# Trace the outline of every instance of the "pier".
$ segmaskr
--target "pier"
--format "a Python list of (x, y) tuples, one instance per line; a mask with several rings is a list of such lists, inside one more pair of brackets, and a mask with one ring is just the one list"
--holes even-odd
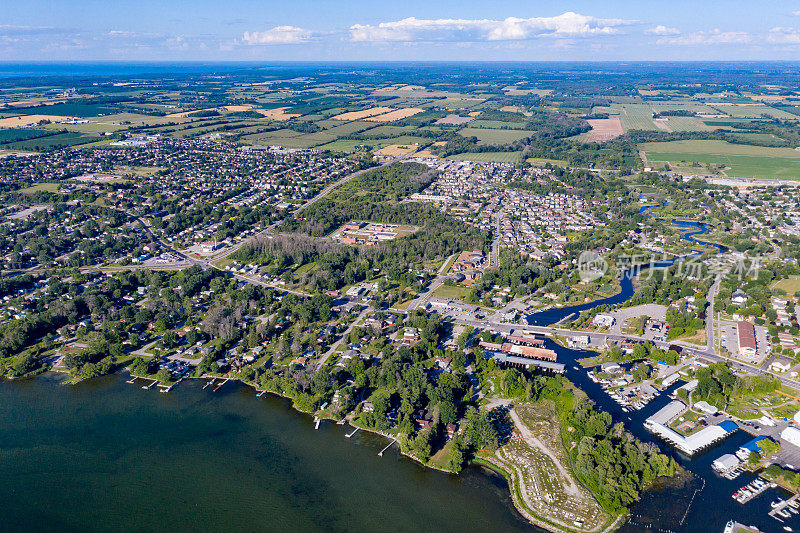
[(321, 420), (318, 416), (314, 418), (315, 428), (313, 429), (318, 430), (321, 422)]
[(213, 392), (216, 392), (230, 379), (226, 378), (213, 389)]
[(800, 496), (796, 494), (791, 497), (791, 498), (776, 505), (767, 515), (782, 523), (784, 521), (781, 517), (786, 518), (787, 511), (791, 512), (790, 516), (797, 513), (800, 506)]
[(574, 312), (566, 316), (554, 324), (557, 325), (561, 325), (579, 313)]
[(204, 390), (208, 387), (213, 385), (215, 381), (215, 379), (212, 379), (212, 380), (206, 383), (202, 388)]
[(395, 437), (385, 448), (378, 453), (378, 457), (382, 457), (383, 453), (389, 448), (396, 442), (397, 442), (397, 438)]
[(346, 438), (350, 438), (360, 429), (356, 427), (354, 431), (352, 433), (344, 435), (346, 436)]

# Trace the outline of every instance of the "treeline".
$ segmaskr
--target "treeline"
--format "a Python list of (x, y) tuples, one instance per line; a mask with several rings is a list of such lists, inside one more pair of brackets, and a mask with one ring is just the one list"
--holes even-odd
[(300, 234), (294, 234), (257, 237), (232, 255), (234, 259), (268, 265), (274, 275), (281, 275), (289, 269), (313, 263), (315, 268), (307, 271), (299, 281), (311, 291), (332, 290), (373, 278), (376, 272), (383, 272), (389, 280), (402, 282), (408, 285), (419, 284), (419, 279), (411, 270), (420, 270), (425, 262), (445, 257), (463, 250), (486, 249), (489, 241), (488, 234), (477, 228), (461, 224), (437, 213), (420, 230), (408, 236), (366, 247), (350, 247)]
[(438, 211), (430, 205), (422, 204), (400, 204), (401, 200), (427, 187), (436, 176), (436, 172), (430, 170), (427, 166), (415, 163), (396, 163), (368, 171), (333, 190), (330, 194), (298, 213), (281, 226), (282, 231), (298, 231), (315, 236), (326, 235), (351, 220), (367, 220), (386, 223), (407, 224), (420, 224), (433, 217)]
[(756, 376), (738, 377), (724, 362), (719, 362), (698, 369), (695, 373), (695, 377), (698, 381), (698, 386), (692, 394), (692, 401), (704, 400), (722, 410), (726, 408), (731, 398), (749, 394), (762, 394), (771, 392), (780, 387), (780, 379), (767, 376)]

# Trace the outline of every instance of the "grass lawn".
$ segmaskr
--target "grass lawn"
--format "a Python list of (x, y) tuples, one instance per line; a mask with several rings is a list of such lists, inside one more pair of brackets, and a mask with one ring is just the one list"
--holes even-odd
[(445, 470), (448, 470), (448, 464), (450, 459), (451, 451), (453, 447), (453, 440), (448, 440), (446, 444), (435, 454), (430, 458), (429, 463), (433, 467)]
[(33, 194), (39, 192), (50, 192), (54, 193), (59, 190), (60, 184), (56, 183), (38, 183), (38, 184), (22, 189), (18, 192), (25, 194)]
[(441, 298), (462, 299), (466, 297), (471, 288), (459, 286), (449, 286), (443, 285), (434, 290), (433, 295)]
[(513, 164), (518, 163), (521, 157), (521, 152), (480, 152), (478, 153), (462, 153), (447, 157), (448, 160), (463, 161), (488, 162), (510, 163)]
[(742, 177), (794, 179), (800, 179), (800, 153), (790, 148), (776, 148), (733, 144), (717, 140), (689, 140), (685, 141), (658, 142), (641, 144), (639, 148), (645, 151), (649, 161), (665, 161), (677, 163), (721, 164), (731, 168), (726, 173), (731, 176)]
[(536, 133), (534, 131), (523, 130), (503, 129), (505, 130), (496, 129), (464, 128), (457, 133), (465, 137), (477, 137), (480, 145), (503, 145), (512, 143), (516, 141), (530, 137)]
[(543, 158), (528, 158), (526, 161), (534, 166), (545, 166), (548, 162), (552, 165), (566, 167), (564, 166), (568, 166), (568, 162), (564, 160), (551, 159)]
[(800, 275), (793, 275), (788, 278), (780, 280), (774, 283), (772, 286), (773, 289), (781, 289), (785, 291), (789, 295), (793, 295), (800, 290)]

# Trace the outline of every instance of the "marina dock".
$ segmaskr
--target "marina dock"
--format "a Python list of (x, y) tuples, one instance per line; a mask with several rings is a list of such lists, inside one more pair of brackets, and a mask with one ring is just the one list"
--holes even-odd
[(800, 507), (800, 496), (795, 494), (789, 499), (781, 502), (774, 506), (772, 510), (767, 514), (772, 518), (783, 523), (783, 519), (791, 517), (794, 514), (798, 514), (798, 507)]

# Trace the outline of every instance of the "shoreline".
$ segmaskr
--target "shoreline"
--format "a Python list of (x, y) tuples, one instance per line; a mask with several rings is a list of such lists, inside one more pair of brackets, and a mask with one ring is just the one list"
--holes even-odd
[[(515, 474), (509, 473), (504, 466), (495, 462), (494, 458), (482, 455), (476, 457), (465, 466), (475, 466), (489, 470), (503, 477), (509, 487), (509, 495), (516, 511), (531, 524), (552, 533), (610, 533), (618, 529), (628, 517), (628, 513), (618, 515), (605, 523), (601, 529), (588, 530), (584, 529), (575, 529), (557, 524), (536, 514), (525, 505), (520, 493), (520, 486)], [(248, 382), (232, 377), (227, 378), (219, 376), (202, 375), (204, 376), (187, 376), (181, 379), (211, 380), (224, 379), (249, 387), (258, 395), (265, 393), (290, 401), (290, 407), (296, 411), (323, 420), (328, 420), (337, 424), (346, 423), (353, 428), (384, 437), (398, 445), (399, 455), (407, 458), (422, 467), (451, 475), (460, 475), (452, 471), (428, 464), (411, 454), (404, 452), (400, 447), (398, 436), (375, 429), (354, 424), (351, 418), (346, 417), (341, 420), (337, 420), (329, 415), (321, 415), (316, 412), (304, 410), (297, 406), (292, 396), (267, 389), (260, 389), (255, 382)], [(130, 377), (141, 378), (123, 368), (111, 374), (124, 378), (123, 372), (127, 371)], [(63, 384), (75, 385), (87, 380), (81, 380), (74, 382), (67, 380)], [(57, 374), (68, 374), (68, 372), (50, 369), (46, 372), (53, 372)], [(179, 383), (180, 380), (169, 387), (166, 392)]]

